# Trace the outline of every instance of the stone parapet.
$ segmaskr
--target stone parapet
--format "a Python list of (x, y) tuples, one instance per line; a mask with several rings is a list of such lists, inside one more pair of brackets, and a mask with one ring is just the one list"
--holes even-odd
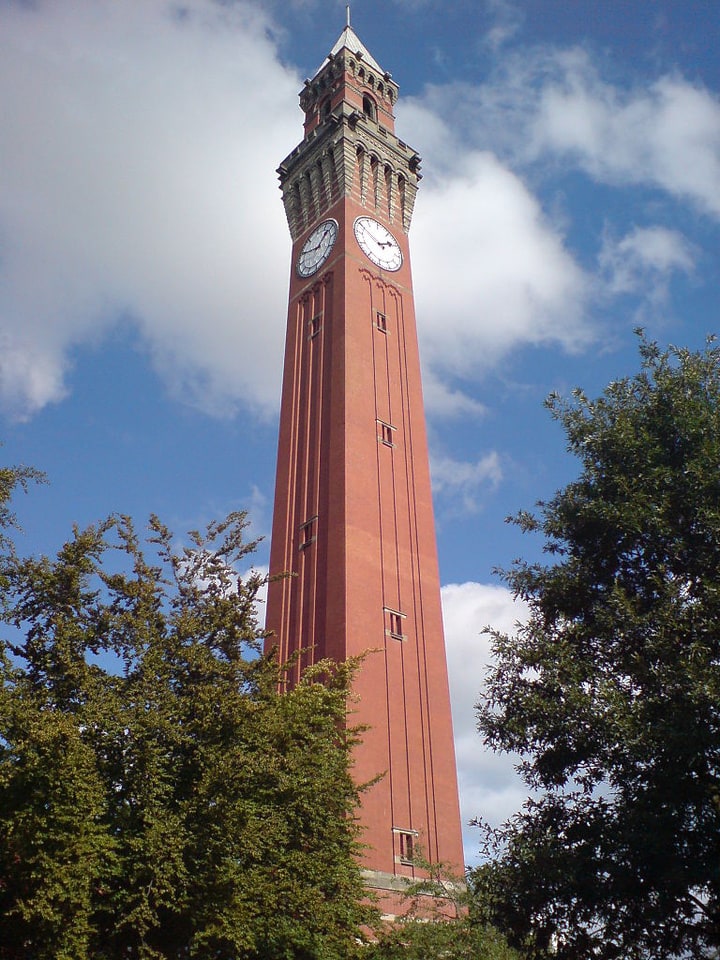
[(284, 205), (291, 235), (294, 241), (327, 210), (343, 197), (351, 197), (391, 223), (398, 223), (406, 233), (410, 227), (419, 182), (421, 160), (417, 152), (369, 117), (351, 109), (347, 103), (342, 103), (285, 158), (278, 169)]

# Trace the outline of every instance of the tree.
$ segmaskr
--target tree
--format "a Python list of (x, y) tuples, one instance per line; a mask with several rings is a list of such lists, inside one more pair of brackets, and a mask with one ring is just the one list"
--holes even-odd
[[(129, 518), (114, 516), (100, 526), (76, 531), (54, 560), (17, 557), (6, 536), (0, 570), (4, 604), (0, 667), (0, 957), (4, 960), (101, 960), (197, 957), (218, 960), (337, 960), (353, 956), (372, 911), (362, 905), (363, 883), (357, 862), (358, 836), (352, 815), (359, 797), (348, 768), (357, 733), (345, 724), (348, 691), (355, 664), (320, 664), (286, 695), (278, 691), (284, 670), (264, 655), (254, 608), (262, 577), (237, 573), (255, 544), (244, 542), (245, 517), (240, 513), (191, 536), (190, 546), (176, 550), (171, 532), (153, 518), (147, 543), (142, 545)], [(12, 471), (0, 475), (0, 510), (23, 475)]]
[[(45, 478), (41, 472), (27, 466), (6, 466), (0, 468), (0, 556), (6, 555), (14, 555), (14, 542), (11, 535), (13, 528), (17, 529), (17, 521), (10, 505), (17, 487), (26, 492), (30, 482), (42, 482)], [(6, 583), (1, 579), (2, 572), (0, 569), (0, 605), (4, 598), (4, 590)]]
[(366, 960), (520, 960), (519, 954), (510, 948), (503, 937), (490, 926), (476, 922), (466, 916), (452, 920), (442, 920), (427, 923), (417, 919), (402, 920), (391, 925), (379, 936), (378, 940), (367, 948), (363, 955)]
[(662, 350), (640, 335), (641, 370), (634, 376), (611, 383), (596, 401), (577, 390), (569, 403), (551, 395), (547, 405), (566, 432), (569, 450), (580, 460), (580, 476), (539, 507), (539, 515), (524, 513), (513, 519), (526, 531), (544, 534), (548, 563), (517, 562), (505, 577), (517, 596), (528, 602), (530, 619), (512, 636), (494, 633), (496, 661), (479, 714), (481, 731), (493, 749), (518, 752), (521, 772), (533, 794), (523, 809), (495, 835), (497, 858), (474, 876), (478, 895), (490, 904), (490, 916), (533, 956), (565, 958), (717, 957), (720, 946), (720, 351), (711, 340), (704, 351)]
[(476, 903), (463, 879), (457, 876), (442, 863), (432, 863), (420, 855), (414, 858), (414, 864), (427, 873), (427, 877), (407, 882), (403, 915), (376, 929), (376, 939), (363, 950), (363, 960), (520, 960), (519, 954), (509, 947), (504, 937), (479, 914)]

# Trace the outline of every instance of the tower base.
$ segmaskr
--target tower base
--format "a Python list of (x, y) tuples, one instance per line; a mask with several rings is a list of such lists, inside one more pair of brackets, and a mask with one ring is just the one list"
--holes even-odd
[(423, 882), (422, 878), (411, 879), (379, 871), (362, 870), (363, 879), (375, 905), (380, 911), (382, 920), (388, 922), (409, 918), (416, 918), (424, 921), (456, 919), (464, 913), (465, 909), (460, 902), (465, 889), (465, 883), (441, 881), (432, 884), (433, 888), (442, 888), (445, 892), (441, 894), (438, 889), (428, 892), (416, 889)]

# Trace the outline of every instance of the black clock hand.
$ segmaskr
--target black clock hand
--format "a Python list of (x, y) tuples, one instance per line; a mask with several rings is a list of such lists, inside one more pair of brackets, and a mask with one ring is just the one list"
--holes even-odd
[(315, 247), (311, 248), (313, 251), (318, 249), (323, 246), (325, 242), (327, 237), (329, 236), (331, 232), (330, 228), (325, 228), (322, 235), (319, 240), (318, 244)]

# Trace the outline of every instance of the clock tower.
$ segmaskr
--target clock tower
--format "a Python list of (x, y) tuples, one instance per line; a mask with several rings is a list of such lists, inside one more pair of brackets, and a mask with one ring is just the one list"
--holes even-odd
[(461, 872), (463, 856), (429, 468), (414, 309), (408, 237), (420, 175), (420, 156), (394, 134), (394, 110), (399, 88), (356, 35), (349, 22), (326, 59), (299, 95), (305, 118), (303, 140), (279, 166), (280, 185), (293, 244), (270, 569), (267, 624), (282, 660), (303, 649), (295, 674), (325, 656), (340, 660), (367, 652), (355, 684), (352, 723), (368, 726), (355, 753), (354, 777), (361, 784), (380, 777), (363, 795), (360, 811), (365, 875), (387, 914), (397, 912), (404, 881), (426, 875), (414, 862), (418, 856)]

